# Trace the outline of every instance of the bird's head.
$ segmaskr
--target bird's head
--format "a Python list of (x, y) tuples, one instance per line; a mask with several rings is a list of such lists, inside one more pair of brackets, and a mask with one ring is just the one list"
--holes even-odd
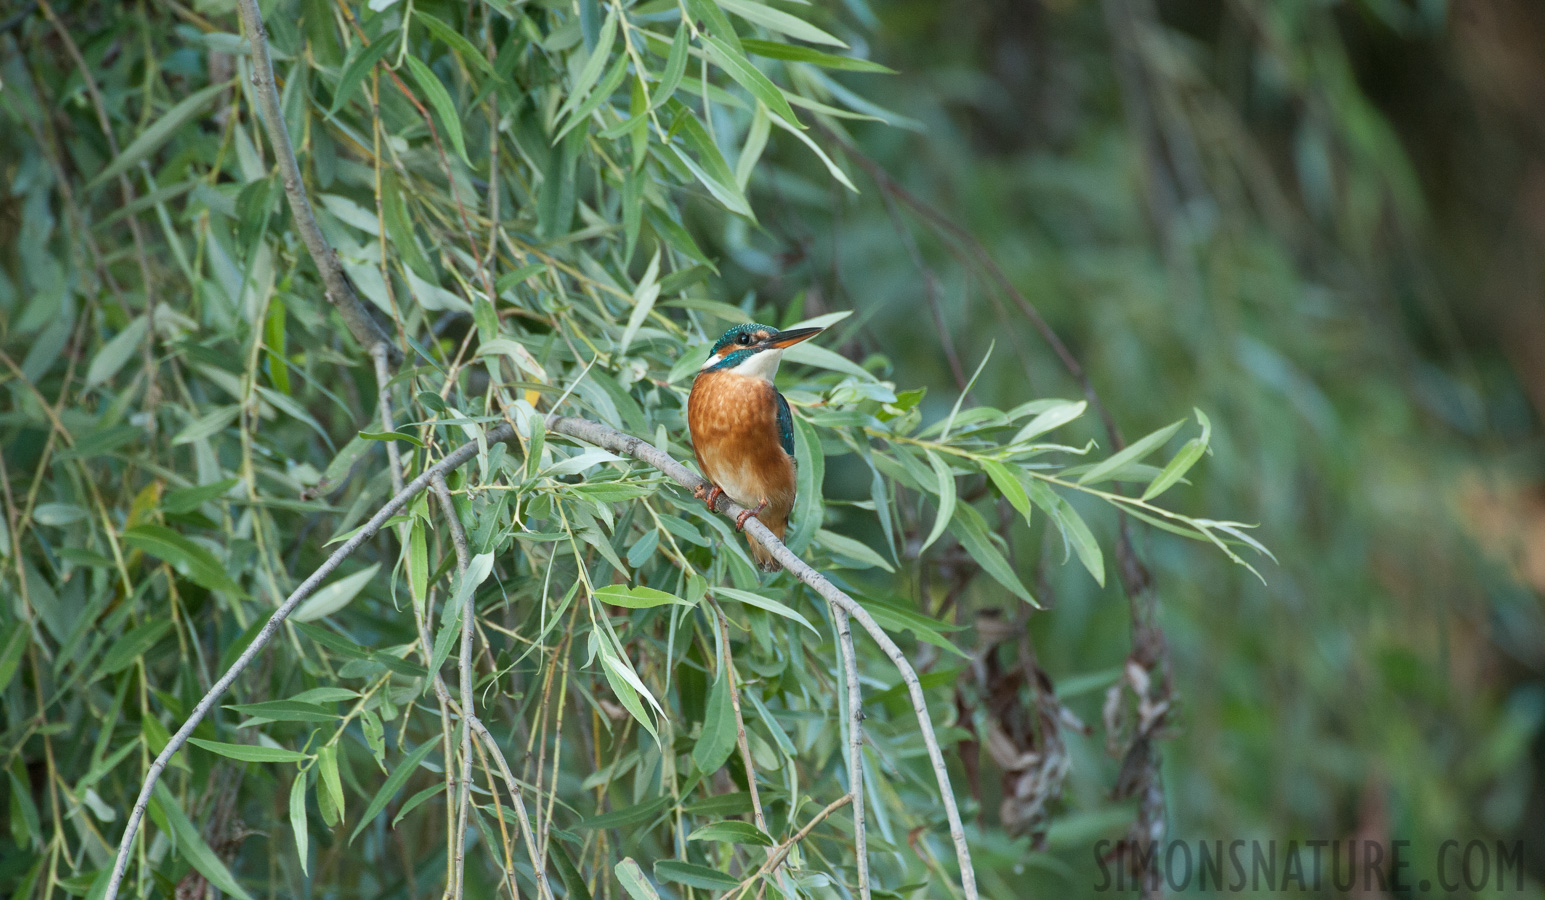
[(824, 329), (818, 328), (800, 328), (781, 331), (769, 325), (749, 323), (732, 327), (717, 341), (700, 371), (732, 371), (739, 374), (771, 381), (776, 373), (779, 362), (786, 348), (815, 336)]

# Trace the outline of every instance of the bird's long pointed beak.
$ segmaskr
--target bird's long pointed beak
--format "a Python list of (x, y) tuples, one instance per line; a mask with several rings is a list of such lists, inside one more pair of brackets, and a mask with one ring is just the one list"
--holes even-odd
[(811, 338), (822, 332), (824, 328), (801, 328), (781, 331), (762, 342), (762, 347), (770, 349), (783, 349)]

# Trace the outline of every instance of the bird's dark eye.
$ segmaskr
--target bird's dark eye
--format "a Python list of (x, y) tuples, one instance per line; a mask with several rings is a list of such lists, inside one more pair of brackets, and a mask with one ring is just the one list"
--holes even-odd
[(751, 336), (747, 333), (741, 333), (737, 339), (737, 342), (742, 345), (749, 345), (751, 342)]

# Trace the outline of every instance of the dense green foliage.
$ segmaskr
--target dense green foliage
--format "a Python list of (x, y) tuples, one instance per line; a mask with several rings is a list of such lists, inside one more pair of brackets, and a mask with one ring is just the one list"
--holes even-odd
[[(1509, 838), (1525, 828), (1529, 746), (1545, 710), (1536, 679), (1492, 671), (1498, 644), (1538, 671), (1536, 600), (1460, 551), (1445, 480), (1504, 461), (1486, 440), (1533, 433), (1510, 372), (1487, 352), (1425, 351), (1442, 294), (1423, 179), (1349, 62), (1347, 19), (1429, 40), (1446, 20), (1391, 4), (1231, 4), (1215, 32), (1192, 4), (1103, 3), (979, 4), (386, 0), (264, 2), (283, 115), (322, 231), (403, 358), (385, 385), (332, 306), (300, 237), (262, 120), (234, 2), (39, 5), (0, 33), (0, 324), (0, 592), (0, 718), (10, 825), (0, 841), (0, 891), (26, 897), (100, 891), (148, 763), (283, 598), (396, 491), (393, 467), (409, 478), (492, 424), (513, 423), (518, 439), (485, 447), (449, 483), (475, 559), (459, 576), (446, 517), (427, 493), (345, 563), (199, 727), (158, 786), (124, 892), (288, 895), (435, 896), (452, 878), (459, 718), (429, 689), (432, 666), (455, 688), (462, 610), (473, 612), (475, 703), (517, 775), (558, 896), (719, 897), (847, 790), (845, 695), (831, 610), (789, 575), (759, 576), (731, 525), (651, 468), (545, 431), (548, 410), (592, 418), (689, 460), (684, 398), (713, 338), (739, 321), (828, 325), (827, 334), (790, 352), (778, 382), (793, 406), (801, 488), (787, 544), (868, 607), (921, 672), (987, 897), (1082, 893), (1098, 882), (1095, 845), (1149, 826), (1177, 838)], [(960, 875), (912, 708), (892, 664), (860, 634), (870, 875), (876, 896), (955, 897)], [(475, 755), (465, 895), (534, 894), (531, 860), (493, 760)], [(838, 809), (795, 845), (770, 894), (858, 897), (852, 817)], [(1067, 342), (1071, 367), (1033, 325), (1037, 309)]]

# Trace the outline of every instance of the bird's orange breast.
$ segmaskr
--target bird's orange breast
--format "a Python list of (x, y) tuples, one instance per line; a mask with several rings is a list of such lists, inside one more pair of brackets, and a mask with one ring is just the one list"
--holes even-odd
[(771, 382), (730, 372), (700, 372), (688, 400), (688, 423), (696, 456), (704, 475), (740, 505), (753, 508), (766, 499), (768, 508), (758, 517), (781, 538), (795, 499), (796, 474), (794, 460), (781, 446), (777, 420), (778, 398)]

